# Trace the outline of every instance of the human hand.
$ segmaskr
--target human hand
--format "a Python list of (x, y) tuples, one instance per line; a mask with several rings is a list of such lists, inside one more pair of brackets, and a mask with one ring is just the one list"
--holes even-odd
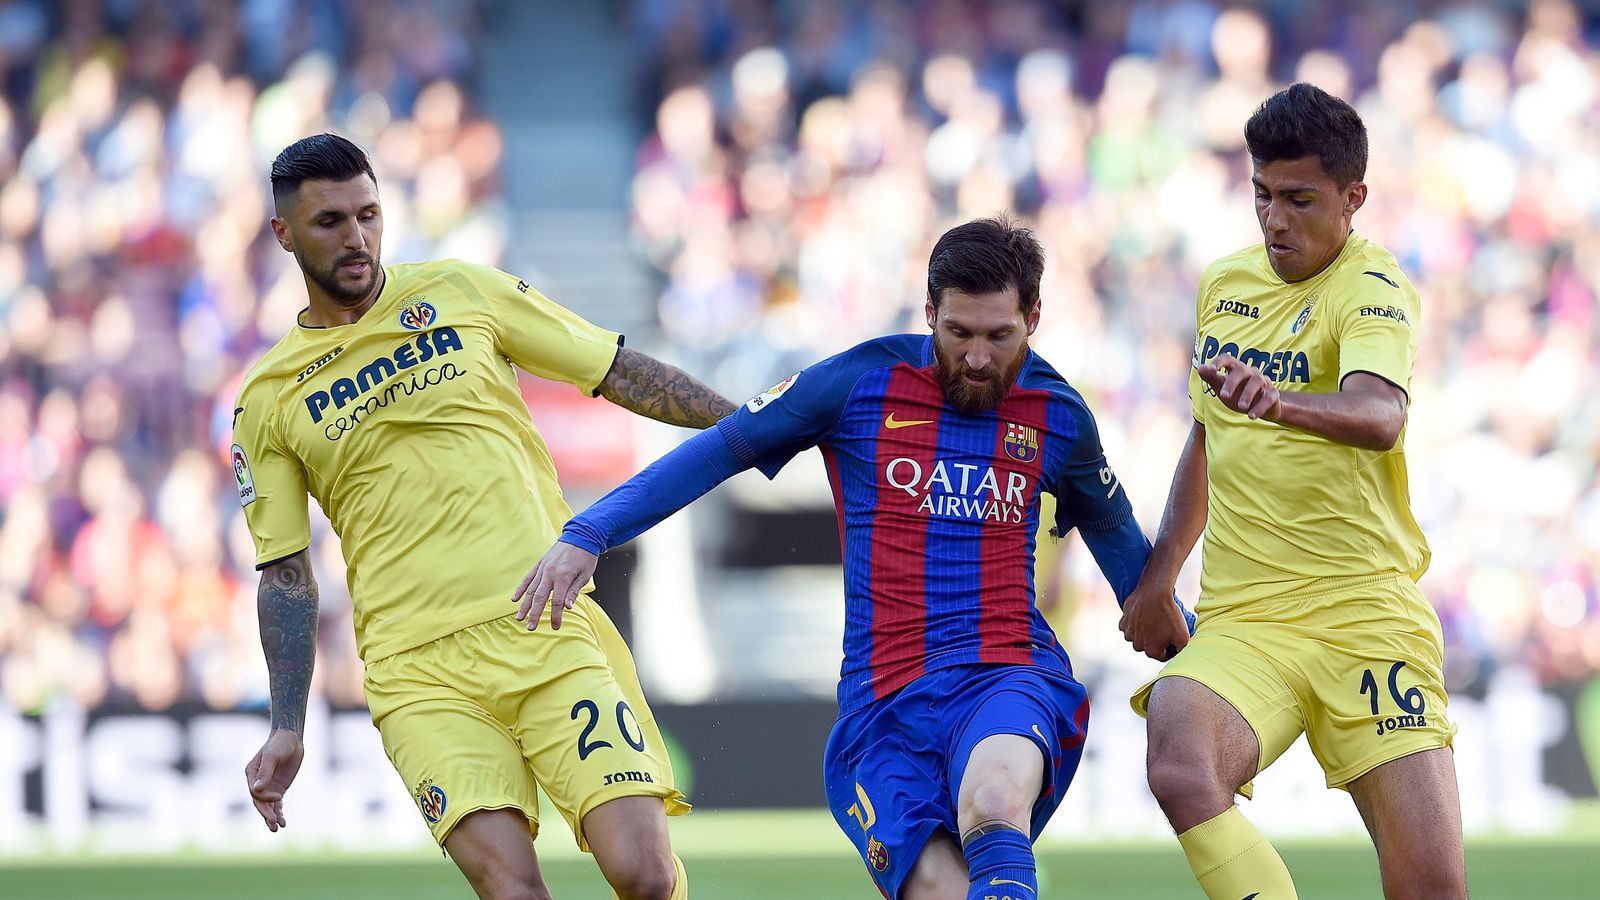
[(273, 729), (257, 754), (246, 765), (247, 783), (254, 807), (262, 817), (270, 831), (275, 832), (287, 825), (283, 810), (283, 796), (296, 776), (304, 757), (304, 747), (299, 735), (286, 728)]
[(1224, 405), (1253, 419), (1277, 420), (1281, 405), (1280, 392), (1259, 368), (1241, 362), (1230, 353), (1221, 353), (1212, 363), (1203, 363), (1196, 366), (1197, 373), (1217, 395)]
[(552, 628), (559, 631), (564, 611), (572, 608), (579, 593), (592, 577), (598, 561), (598, 556), (576, 546), (558, 541), (545, 553), (519, 585), (511, 598), (514, 603), (521, 599), (516, 618), (526, 621), (528, 630), (535, 630), (547, 604), (552, 604)]

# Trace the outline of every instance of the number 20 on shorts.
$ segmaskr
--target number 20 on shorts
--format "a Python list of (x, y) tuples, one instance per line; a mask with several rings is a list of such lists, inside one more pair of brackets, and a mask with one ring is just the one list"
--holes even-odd
[[(587, 721), (576, 741), (579, 760), (584, 760), (595, 750), (614, 746), (608, 740), (591, 738), (600, 720), (599, 706), (592, 699), (583, 699), (574, 704), (569, 717), (576, 722), (582, 714), (587, 714)], [(618, 701), (615, 707), (615, 721), (621, 737), (632, 749), (643, 752), (646, 747), (642, 730), (634, 714), (625, 701)]]

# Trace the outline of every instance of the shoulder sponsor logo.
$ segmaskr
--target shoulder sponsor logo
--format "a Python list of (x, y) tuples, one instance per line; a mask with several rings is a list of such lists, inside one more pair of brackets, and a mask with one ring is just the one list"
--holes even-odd
[(238, 418), (244, 411), (244, 407), (235, 407), (233, 411), (232, 420), (232, 427), (237, 429)]
[(1360, 307), (1359, 316), (1364, 317), (1379, 317), (1389, 319), (1404, 324), (1410, 324), (1403, 310), (1391, 306), (1381, 307), (1375, 306)]
[(768, 407), (786, 392), (796, 381), (800, 373), (796, 373), (751, 399), (745, 404), (745, 408), (752, 413), (757, 413)]
[(399, 317), (399, 323), (408, 330), (419, 331), (429, 327), (437, 320), (437, 314), (435, 308), (422, 297), (417, 297), (400, 310)]
[(932, 424), (934, 420), (896, 420), (894, 412), (891, 411), (885, 418), (884, 423), (885, 429), (894, 430), (909, 427)]
[(257, 500), (257, 495), (247, 457), (241, 445), (234, 443), (231, 448), (230, 454), (232, 467), (236, 478), (236, 485), (241, 506), (246, 507)]
[(1241, 301), (1231, 300), (1220, 300), (1217, 305), (1215, 312), (1242, 316), (1253, 319), (1259, 319), (1259, 307), (1250, 305)]
[(1393, 288), (1397, 288), (1400, 286), (1393, 279), (1382, 273), (1375, 271), (1368, 270), (1363, 273), (1374, 277), (1384, 282)]

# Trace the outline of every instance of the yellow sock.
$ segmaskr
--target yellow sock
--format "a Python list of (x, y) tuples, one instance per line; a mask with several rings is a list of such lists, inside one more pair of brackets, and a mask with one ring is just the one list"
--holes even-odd
[(1210, 900), (1296, 900), (1297, 896), (1291, 877), (1282, 859), (1260, 831), (1235, 807), (1180, 834), (1178, 840), (1200, 885)]
[(676, 876), (674, 887), (669, 900), (688, 900), (688, 880), (682, 860), (674, 852), (673, 860)]

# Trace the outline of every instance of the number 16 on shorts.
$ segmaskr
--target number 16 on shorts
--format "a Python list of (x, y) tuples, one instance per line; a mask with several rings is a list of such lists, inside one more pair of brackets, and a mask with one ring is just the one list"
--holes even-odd
[(1376, 732), (1379, 736), (1406, 728), (1426, 727), (1426, 701), (1420, 689), (1414, 685), (1402, 692), (1397, 681), (1407, 662), (1398, 661), (1391, 664), (1386, 677), (1388, 697), (1398, 709), (1398, 715), (1385, 715), (1380, 706), (1380, 689), (1372, 668), (1364, 669), (1360, 683), (1360, 692), (1370, 700), (1370, 711), (1376, 720)]

